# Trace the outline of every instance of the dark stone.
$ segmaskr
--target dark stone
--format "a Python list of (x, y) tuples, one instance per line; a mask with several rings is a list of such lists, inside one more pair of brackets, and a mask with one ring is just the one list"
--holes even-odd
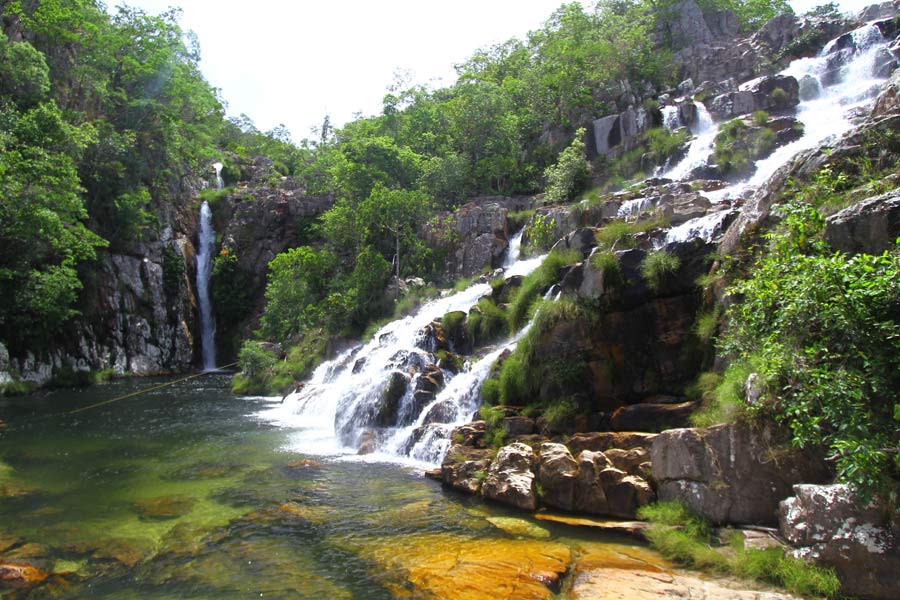
[(882, 195), (864, 200), (849, 207), (828, 218), (825, 230), (825, 236), (830, 245), (837, 250), (853, 254), (860, 253), (879, 254), (894, 247), (895, 241), (900, 235), (900, 190), (893, 190)]
[(645, 403), (632, 405), (619, 408), (612, 416), (612, 430), (617, 431), (644, 431), (657, 432), (674, 428), (687, 426), (690, 421), (689, 417), (697, 406), (695, 402), (686, 402), (677, 404), (653, 404)]

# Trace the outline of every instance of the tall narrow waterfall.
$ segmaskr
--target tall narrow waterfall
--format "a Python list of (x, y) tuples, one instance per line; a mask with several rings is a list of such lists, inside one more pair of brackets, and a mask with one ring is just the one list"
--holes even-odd
[(210, 299), (209, 286), (212, 270), (212, 261), (215, 245), (215, 233), (212, 222), (212, 213), (208, 203), (203, 201), (200, 212), (199, 247), (197, 255), (197, 286), (201, 332), (203, 370), (211, 370), (216, 368), (215, 345), (215, 323)]

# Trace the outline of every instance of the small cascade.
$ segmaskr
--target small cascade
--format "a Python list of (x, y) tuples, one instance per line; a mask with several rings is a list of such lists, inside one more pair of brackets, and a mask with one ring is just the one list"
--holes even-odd
[(221, 162), (217, 162), (212, 165), (215, 172), (216, 178), (216, 189), (221, 191), (224, 187), (224, 181), (221, 174), (223, 168), (223, 164)]
[[(427, 366), (437, 363), (422, 332), (435, 320), (452, 311), (467, 311), (492, 289), (488, 283), (476, 283), (464, 291), (426, 303), (410, 316), (388, 323), (376, 332), (372, 340), (320, 365), (311, 378), (301, 389), (285, 398), (283, 403), (259, 414), (260, 418), (285, 426), (298, 429), (292, 450), (316, 454), (355, 454), (362, 444), (373, 442), (379, 458), (393, 460), (414, 460), (432, 463), (439, 461), (446, 449), (451, 428), (470, 420), (480, 403), (480, 388), (497, 356), (505, 349), (513, 347), (524, 331), (456, 374), (443, 370), (444, 386), (427, 405), (421, 406), (415, 393), (417, 382)], [(539, 266), (544, 257), (540, 256), (526, 260), (518, 260), (505, 269), (506, 276), (528, 274)], [(405, 392), (398, 398), (393, 388), (399, 382), (405, 382)], [(510, 250), (518, 248), (521, 241), (521, 232), (510, 241)]]
[(673, 104), (668, 106), (665, 106), (660, 109), (663, 119), (663, 126), (666, 130), (673, 131), (682, 126), (679, 108)]
[(207, 202), (203, 201), (200, 212), (199, 245), (197, 256), (197, 278), (196, 282), (198, 299), (201, 331), (202, 364), (204, 370), (212, 370), (216, 367), (215, 344), (215, 324), (209, 290), (209, 285), (212, 272), (212, 259), (215, 248), (215, 233), (212, 223), (212, 212)]
[(702, 217), (692, 219), (675, 227), (668, 229), (665, 235), (665, 244), (676, 242), (686, 242), (695, 238), (700, 238), (708, 242), (712, 241), (722, 232), (723, 226), (728, 218), (733, 212), (729, 210), (719, 210), (721, 211), (712, 212)]
[(520, 260), (521, 248), (521, 244), (524, 232), (524, 227), (521, 230), (514, 234), (512, 238), (509, 240), (509, 244), (506, 256), (504, 260), (503, 267), (506, 268), (510, 267)]
[(692, 132), (695, 137), (691, 142), (684, 158), (662, 174), (662, 176), (676, 181), (688, 179), (694, 170), (706, 165), (712, 151), (717, 129), (711, 115), (703, 103), (695, 101), (696, 117)]
[(636, 220), (639, 215), (648, 210), (653, 206), (653, 200), (647, 197), (641, 197), (631, 200), (627, 200), (620, 205), (617, 212), (617, 217), (627, 220), (631, 219)]

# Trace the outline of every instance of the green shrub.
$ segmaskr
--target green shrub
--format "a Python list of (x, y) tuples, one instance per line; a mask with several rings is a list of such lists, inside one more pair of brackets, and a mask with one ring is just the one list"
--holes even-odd
[(554, 219), (548, 215), (535, 214), (530, 222), (527, 226), (526, 236), (528, 249), (534, 251), (549, 250), (557, 240), (556, 231), (556, 223)]
[(535, 302), (554, 284), (558, 282), (560, 270), (565, 266), (573, 264), (580, 261), (581, 257), (578, 252), (568, 251), (559, 251), (549, 254), (538, 268), (526, 277), (514, 294), (509, 309), (509, 321), (511, 330), (515, 331), (522, 327), (532, 315)]
[(507, 315), (502, 309), (488, 299), (482, 298), (470, 311), (466, 323), (466, 332), (473, 345), (482, 345), (506, 336), (509, 330)]
[(545, 194), (546, 201), (550, 203), (560, 203), (568, 201), (581, 191), (589, 179), (589, 166), (585, 156), (585, 146), (583, 140), (585, 133), (585, 128), (580, 128), (575, 132), (573, 142), (560, 155), (556, 164), (549, 167), (545, 170), (545, 176), (547, 183)]
[(673, 156), (683, 147), (687, 140), (689, 133), (686, 129), (680, 129), (676, 131), (671, 131), (661, 128), (654, 128), (647, 131), (647, 135), (649, 147), (652, 154), (652, 160), (657, 164), (662, 164), (669, 158)]
[(693, 331), (702, 342), (707, 343), (711, 342), (716, 334), (719, 324), (719, 320), (721, 316), (721, 308), (717, 304), (714, 309), (700, 313), (697, 318), (693, 328)]
[(763, 110), (757, 110), (752, 115), (752, 120), (753, 124), (761, 127), (767, 125), (769, 118), (769, 113)]
[(676, 273), (680, 266), (680, 260), (677, 256), (669, 254), (663, 250), (649, 253), (642, 261), (640, 267), (640, 271), (642, 276), (652, 290), (656, 291), (660, 291), (666, 282)]
[(877, 492), (893, 493), (899, 485), (890, 450), (900, 445), (900, 431), (893, 417), (893, 407), (900, 402), (900, 252), (896, 249), (877, 256), (862, 254), (851, 256), (832, 252), (821, 239), (824, 220), (809, 205), (787, 205), (782, 230), (771, 236), (771, 249), (757, 261), (749, 278), (735, 282), (728, 292), (742, 301), (728, 308), (729, 327), (721, 342), (722, 350), (735, 358), (735, 367), (760, 374), (768, 396), (750, 408), (753, 414), (790, 425), (795, 446), (821, 448), (835, 456), (839, 479), (857, 487), (864, 495)]
[(571, 424), (577, 414), (578, 408), (577, 403), (571, 398), (565, 398), (548, 406), (543, 412), (543, 416), (551, 430), (558, 430), (564, 428), (566, 425)]
[(5, 396), (15, 396), (26, 395), (36, 390), (38, 385), (30, 381), (15, 380), (7, 383), (0, 384), (0, 397)]
[(482, 385), (481, 392), (482, 400), (488, 405), (492, 406), (500, 403), (501, 394), (500, 391), (500, 381), (495, 378), (487, 378)]
[(611, 222), (596, 233), (598, 252), (605, 251), (630, 249), (637, 246), (636, 236), (659, 228), (668, 226), (668, 221), (664, 219), (651, 219), (635, 222), (628, 222), (619, 220)]

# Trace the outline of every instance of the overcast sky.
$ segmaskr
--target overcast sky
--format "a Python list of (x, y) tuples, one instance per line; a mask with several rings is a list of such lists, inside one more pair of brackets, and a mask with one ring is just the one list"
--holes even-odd
[[(297, 141), (310, 136), (310, 128), (320, 125), (326, 112), (335, 126), (350, 120), (358, 112), (368, 116), (379, 113), (382, 99), (398, 71), (412, 74), (412, 83), (451, 84), (454, 80), (453, 64), (462, 62), (474, 51), (514, 37), (521, 38), (541, 25), (562, 2), (558, 0), (292, 0), (125, 0), (126, 4), (156, 14), (174, 5), (183, 8), (182, 28), (196, 32), (201, 46), (201, 68), (209, 83), (220, 89), (230, 117), (246, 113), (263, 132), (284, 123)], [(792, 0), (795, 11), (802, 12), (823, 2), (815, 0)], [(842, 0), (838, 3), (846, 10), (856, 10), (869, 4), (863, 0)], [(111, 6), (122, 3), (109, 0)]]

